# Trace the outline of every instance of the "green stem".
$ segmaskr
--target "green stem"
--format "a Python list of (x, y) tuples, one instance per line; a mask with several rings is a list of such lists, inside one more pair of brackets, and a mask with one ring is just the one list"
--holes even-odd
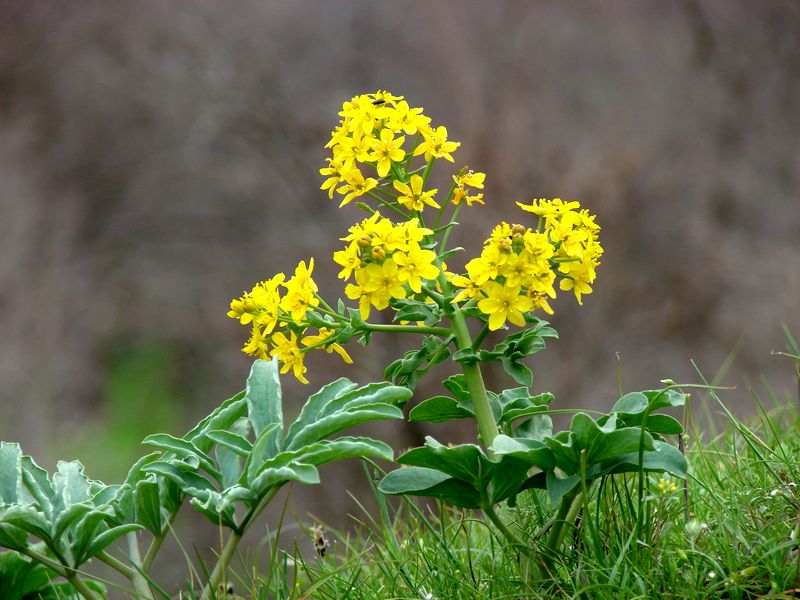
[(282, 484), (271, 488), (262, 498), (256, 506), (245, 516), (237, 530), (232, 531), (221, 553), (207, 584), (202, 593), (201, 600), (210, 600), (212, 596), (212, 590), (216, 589), (221, 581), (230, 563), (247, 528), (268, 504), (279, 490)]
[(548, 565), (552, 565), (562, 541), (565, 533), (565, 525), (574, 521), (582, 505), (579, 499), (580, 493), (573, 492), (563, 496), (560, 505), (545, 545), (546, 550), (544, 554), (544, 558)]
[(393, 211), (399, 215), (405, 220), (409, 220), (410, 216), (403, 211), (392, 204), (371, 191), (366, 193), (377, 200), (378, 200), (380, 204)]
[(365, 328), (371, 331), (390, 332), (402, 332), (411, 333), (430, 334), (442, 336), (447, 336), (451, 334), (451, 329), (444, 327), (435, 327), (421, 326), (403, 325), (377, 324), (365, 323)]
[[(479, 364), (475, 363), (462, 363), (462, 368), (475, 412), (481, 441), (486, 447), (490, 447), (495, 439), (500, 433), (491, 408)], [(464, 315), (460, 309), (456, 308), (450, 315), (452, 331), (456, 338), (456, 344), (459, 350), (471, 349), (473, 345)]]
[(95, 556), (99, 560), (117, 571), (129, 580), (133, 580), (136, 571), (122, 562), (104, 551), (103, 551)]
[(146, 573), (148, 572), (165, 538), (167, 533), (170, 529), (180, 509), (180, 504), (176, 509), (171, 512), (168, 517), (162, 533), (154, 537), (149, 547), (141, 564), (142, 570)]
[(59, 575), (65, 578), (67, 577), (66, 572), (66, 568), (65, 566), (34, 550), (28, 548), (19, 551), (50, 569)]
[(509, 530), (494, 510), (491, 503), (486, 502), (483, 507), (484, 512), (501, 533), (506, 537), (510, 544), (529, 557), (533, 557), (533, 551)]
[(431, 156), (431, 158), (426, 165), (422, 176), (423, 182), (423, 188), (425, 183), (426, 183), (434, 162), (435, 162), (435, 158)]
[(69, 570), (66, 574), (66, 580), (87, 600), (100, 600), (99, 598), (78, 575), (77, 571)]
[[(446, 250), (446, 246), (451, 232), (453, 227), (449, 227), (445, 232), (440, 246), (439, 255), (440, 256), (444, 254)], [(455, 224), (459, 213), (463, 205), (459, 204), (455, 209), (451, 218), (450, 221), (451, 224)]]
[(129, 557), (134, 569), (131, 577), (129, 578), (133, 584), (135, 590), (138, 597), (145, 600), (154, 600), (148, 582), (142, 573), (142, 560), (138, 540), (136, 536), (136, 532), (131, 532), (127, 534), (127, 539), (129, 550)]

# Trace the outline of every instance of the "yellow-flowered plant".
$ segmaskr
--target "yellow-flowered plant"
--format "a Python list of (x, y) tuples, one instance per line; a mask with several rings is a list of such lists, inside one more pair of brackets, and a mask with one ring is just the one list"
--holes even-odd
[[(484, 203), (485, 174), (464, 167), (452, 176), (453, 183), (443, 203), (437, 200), (438, 189), (427, 189), (428, 176), (436, 159), (454, 162), (453, 154), (460, 144), (449, 139), (445, 126), (433, 126), (421, 107), (411, 107), (404, 98), (384, 91), (356, 96), (342, 105), (341, 119), (326, 146), (332, 154), (320, 172), (325, 178), (321, 186), (331, 199), (338, 194), (342, 207), (356, 200), (359, 207), (371, 214), (348, 229), (344, 248), (333, 254), (348, 299), (358, 301), (359, 333), (374, 331), (366, 321), (374, 310), (391, 309), (406, 316), (415, 316), (408, 303), (424, 303), (444, 317), (455, 307), (482, 320), (490, 332), (511, 325), (523, 327), (537, 309), (553, 315), (550, 302), (556, 297), (556, 280), (560, 289), (573, 292), (578, 302), (590, 292), (602, 251), (594, 216), (574, 201), (538, 199), (518, 206), (538, 218), (530, 225), (501, 223), (493, 229), (479, 256), (467, 261), (462, 275), (445, 270), (446, 242), (461, 207)], [(311, 275), (314, 261), (301, 262), (291, 280), (280, 273), (231, 303), (230, 316), (251, 327), (251, 337), (242, 350), (255, 357), (277, 356), (284, 372), (291, 370), (299, 380), (306, 382), (303, 355), (314, 347), (337, 352), (349, 363), (349, 357), (340, 344), (353, 337), (354, 325), (348, 311), (333, 311), (320, 297)], [(452, 208), (448, 224), (440, 226), (448, 207)], [(306, 334), (308, 327), (316, 327), (317, 335)], [(407, 329), (410, 319), (396, 319)], [(428, 328), (439, 325), (428, 318)], [(435, 210), (434, 218), (422, 213)]]
[[(428, 183), (432, 168), (439, 159), (452, 163), (460, 143), (450, 140), (446, 130), (400, 96), (381, 91), (357, 96), (343, 104), (340, 122), (331, 135), (321, 189), (342, 206), (350, 204), (367, 213), (349, 228), (333, 258), (347, 298), (358, 306), (325, 302), (312, 278), (314, 261), (300, 262), (291, 280), (279, 273), (232, 302), (229, 316), (252, 328), (244, 352), (259, 357), (273, 356), (302, 382), (307, 382), (303, 357), (314, 348), (338, 353), (346, 362), (351, 362), (342, 345), (354, 338), (367, 345), (375, 332), (406, 332), (425, 336), (419, 349), (410, 351), (387, 367), (385, 378), (410, 390), (434, 366), (451, 357), (463, 371), (442, 383), (452, 396), (437, 396), (417, 403), (407, 416), (411, 421), (438, 422), (456, 418), (475, 418), (482, 447), (470, 443), (449, 448), (430, 438), (424, 447), (412, 449), (398, 460), (410, 467), (389, 473), (379, 486), (383, 493), (431, 496), (467, 508), (480, 508), (517, 549), (526, 549), (494, 512), (493, 506), (530, 487), (544, 487), (560, 507), (541, 559), (549, 563), (562, 539), (567, 518), (594, 481), (614, 473), (639, 472), (641, 489), (645, 472), (655, 471), (685, 477), (686, 461), (677, 449), (653, 437), (680, 431), (680, 424), (666, 415), (650, 418), (651, 411), (684, 403), (685, 395), (668, 388), (622, 396), (607, 415), (594, 419), (584, 412), (575, 415), (570, 430), (553, 434), (548, 405), (552, 394), (531, 395), (532, 372), (521, 360), (543, 349), (546, 339), (558, 335), (536, 313), (552, 314), (558, 291), (571, 292), (579, 304), (591, 293), (603, 252), (595, 217), (574, 200), (540, 199), (518, 204), (528, 219), (519, 223), (502, 221), (493, 228), (476, 255), (467, 259), (461, 272), (449, 270), (446, 264), (461, 248), (448, 249), (448, 240), (462, 208), (484, 205), (486, 175), (464, 166), (451, 175), (453, 182), (445, 195)], [(480, 365), (496, 360), (519, 386), (497, 393), (486, 391)], [(376, 311), (390, 311), (392, 323), (368, 321)], [(658, 484), (662, 493), (674, 488), (663, 481)]]

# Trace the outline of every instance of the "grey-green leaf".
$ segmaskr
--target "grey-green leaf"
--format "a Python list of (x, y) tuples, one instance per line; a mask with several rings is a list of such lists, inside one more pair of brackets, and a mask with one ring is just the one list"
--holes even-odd
[(21, 459), (22, 453), (19, 445), (15, 443), (0, 442), (0, 503), (5, 504), (13, 504), (19, 502), (19, 495), (22, 485), (22, 470)]
[(245, 401), (248, 408), (248, 415), (253, 428), (254, 434), (258, 437), (264, 429), (277, 424), (278, 428), (273, 428), (274, 433), (269, 440), (267, 451), (270, 456), (277, 454), (281, 448), (281, 437), (283, 432), (282, 397), (277, 357), (271, 361), (259, 360), (254, 361), (246, 385)]
[[(383, 402), (359, 406), (350, 410), (337, 412), (321, 418), (317, 421), (308, 425), (296, 434), (289, 444), (287, 439), (286, 450), (292, 450), (299, 449), (307, 445), (329, 437), (333, 434), (349, 428), (369, 421), (386, 419), (403, 418), (403, 412), (395, 406)], [(387, 397), (397, 390), (405, 390), (405, 388), (397, 388), (385, 388)]]
[(163, 528), (163, 519), (161, 511), (160, 492), (158, 481), (154, 480), (141, 480), (136, 485), (134, 493), (134, 500), (136, 516), (136, 520), (143, 525), (155, 535), (160, 535)]

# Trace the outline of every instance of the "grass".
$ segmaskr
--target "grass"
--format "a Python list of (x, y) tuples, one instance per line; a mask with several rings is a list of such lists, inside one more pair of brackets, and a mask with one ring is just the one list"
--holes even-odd
[[(305, 556), (298, 550), (273, 552), (268, 574), (230, 575), (240, 594), (255, 598), (383, 599), (618, 598), (800, 598), (800, 488), (800, 416), (794, 401), (768, 409), (756, 396), (757, 417), (746, 424), (726, 410), (724, 433), (705, 441), (688, 411), (686, 415), (688, 435), (684, 440), (692, 471), (687, 482), (673, 481), (676, 489), (655, 475), (646, 478), (642, 533), (633, 538), (638, 508), (638, 480), (635, 475), (607, 477), (592, 490), (566, 536), (562, 551), (550, 568), (532, 567), (496, 530), (469, 511), (446, 509), (440, 506), (386, 498), (373, 488), (379, 511), (363, 510), (355, 534), (326, 533), (333, 541), (324, 557)], [(536, 550), (542, 546), (548, 523), (555, 511), (542, 491), (523, 492), (514, 508), (504, 507), (500, 517), (525, 543)], [(380, 475), (375, 465), (364, 465), (371, 483)]]

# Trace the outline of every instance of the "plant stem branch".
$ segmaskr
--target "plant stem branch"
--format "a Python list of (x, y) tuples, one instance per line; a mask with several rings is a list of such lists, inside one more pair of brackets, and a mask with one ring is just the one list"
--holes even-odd
[(494, 510), (490, 502), (486, 502), (483, 507), (484, 512), (498, 529), (514, 547), (529, 557), (533, 556), (532, 550), (515, 535), (508, 528), (503, 522)]
[(65, 576), (68, 582), (87, 600), (100, 600), (97, 594), (93, 591), (88, 586), (78, 575), (77, 571), (69, 570)]
[(154, 537), (149, 547), (141, 564), (141, 568), (145, 573), (149, 572), (151, 566), (159, 549), (179, 512), (180, 506), (178, 506), (175, 510), (170, 513), (168, 517), (162, 534)]

